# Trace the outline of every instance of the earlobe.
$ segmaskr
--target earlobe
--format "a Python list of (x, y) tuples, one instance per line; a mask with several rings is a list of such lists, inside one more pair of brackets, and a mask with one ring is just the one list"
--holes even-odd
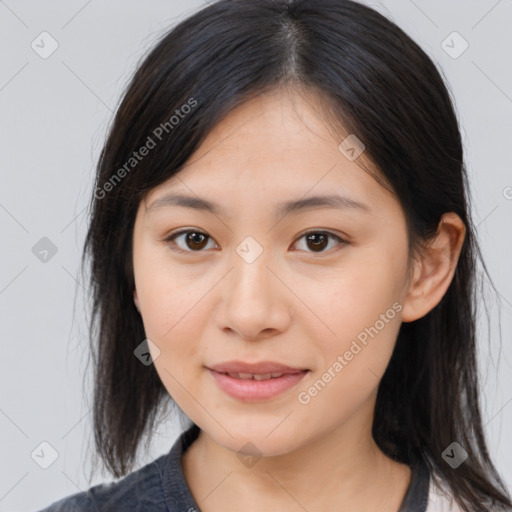
[(453, 278), (465, 237), (466, 228), (459, 216), (453, 212), (448, 212), (443, 215), (440, 221), (436, 235), (426, 246), (421, 253), (413, 263), (414, 266), (407, 296), (403, 304), (402, 321), (409, 322), (416, 320), (424, 316), (434, 308), (441, 300), (445, 294)]

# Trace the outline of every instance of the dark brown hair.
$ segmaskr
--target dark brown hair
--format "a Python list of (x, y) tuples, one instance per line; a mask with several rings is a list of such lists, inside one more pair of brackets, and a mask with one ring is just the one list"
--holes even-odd
[[(436, 66), (421, 48), (395, 24), (371, 8), (349, 0), (220, 0), (198, 11), (168, 31), (137, 67), (117, 110), (99, 160), (82, 263), (90, 256), (93, 305), (90, 326), (94, 371), (94, 432), (97, 451), (111, 473), (118, 478), (131, 470), (142, 437), (151, 434), (163, 402), (171, 400), (152, 365), (144, 366), (134, 355), (135, 348), (146, 338), (140, 316), (133, 302), (132, 234), (136, 212), (143, 195), (178, 172), (212, 129), (229, 111), (256, 95), (281, 87), (317, 91), (326, 101), (326, 114), (347, 133), (354, 133), (366, 145), (365, 155), (385, 178), (403, 207), (409, 227), (411, 248), (434, 235), (443, 212), (456, 212), (466, 225), (466, 236), (453, 280), (441, 302), (423, 318), (401, 326), (394, 353), (379, 386), (373, 428), (374, 439), (387, 456), (410, 465), (422, 459), (448, 486), (465, 512), (480, 511), (491, 505), (512, 507), (512, 503), (488, 454), (480, 413), (476, 344), (477, 262), (482, 260), (471, 218), (467, 180), (459, 126), (448, 89)], [(452, 469), (441, 456), (444, 450), (456, 440), (470, 455), (457, 469)], [(150, 136), (155, 144), (145, 158), (135, 159), (134, 153), (147, 143)]]

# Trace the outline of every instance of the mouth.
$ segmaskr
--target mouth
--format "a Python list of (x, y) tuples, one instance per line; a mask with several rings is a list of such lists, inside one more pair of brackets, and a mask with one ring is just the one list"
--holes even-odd
[(279, 378), (285, 375), (290, 375), (283, 373), (270, 373), (262, 374), (240, 373), (236, 373), (218, 372), (224, 375), (228, 375), (233, 378), (244, 380), (248, 380), (252, 379), (260, 381), (263, 380), (268, 380), (274, 378)]
[(238, 400), (248, 402), (255, 402), (269, 400), (289, 390), (297, 384), (311, 370), (303, 368), (294, 368), (274, 362), (250, 363), (234, 361), (208, 367), (207, 368), (221, 391)]

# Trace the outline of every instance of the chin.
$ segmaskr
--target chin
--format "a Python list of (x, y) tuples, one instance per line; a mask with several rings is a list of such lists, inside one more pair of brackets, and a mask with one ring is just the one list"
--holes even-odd
[[(254, 422), (249, 426), (244, 423), (239, 424), (230, 421), (228, 430), (229, 434), (223, 429), (216, 424), (215, 431), (205, 430), (216, 442), (225, 448), (237, 453), (252, 455), (262, 457), (280, 456), (293, 451), (299, 446), (301, 437), (295, 429), (292, 431), (283, 424), (279, 425), (279, 421), (271, 421)], [(303, 429), (299, 430), (303, 435)]]

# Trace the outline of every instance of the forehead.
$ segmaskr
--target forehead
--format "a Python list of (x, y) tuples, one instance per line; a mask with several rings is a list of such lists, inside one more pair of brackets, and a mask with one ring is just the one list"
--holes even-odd
[(194, 152), (180, 171), (165, 182), (148, 193), (145, 201), (146, 207), (172, 192), (194, 197), (203, 198), (208, 197), (212, 199), (203, 209), (218, 209), (222, 206), (213, 204), (213, 198), (218, 198), (217, 203), (230, 202), (240, 205), (263, 201), (276, 203), (276, 214), (292, 211), (299, 200), (306, 201), (314, 197), (330, 195), (332, 201), (365, 209), (363, 204), (378, 203), (379, 196), (388, 192), (369, 174), (377, 172), (373, 167), (366, 172), (371, 164), (363, 155), (352, 161), (339, 146), (343, 139), (338, 136), (339, 131), (328, 123), (322, 113), (323, 105), (318, 96), (311, 94), (291, 94), (286, 91), (279, 90), (252, 98), (231, 111), (213, 128), (199, 148)]
[(242, 151), (251, 152), (251, 157), (256, 151), (260, 159), (270, 156), (274, 160), (280, 153), (282, 158), (292, 159), (294, 155), (307, 154), (311, 149), (311, 145), (317, 145), (322, 141), (326, 143), (339, 143), (341, 134), (332, 132), (340, 130), (330, 125), (324, 118), (324, 103), (318, 93), (310, 92), (292, 92), (280, 89), (256, 96), (230, 111), (210, 132), (199, 149), (189, 159), (186, 165), (192, 165), (201, 159), (209, 160), (210, 153), (214, 153), (215, 158), (226, 158), (235, 153), (238, 159)]

